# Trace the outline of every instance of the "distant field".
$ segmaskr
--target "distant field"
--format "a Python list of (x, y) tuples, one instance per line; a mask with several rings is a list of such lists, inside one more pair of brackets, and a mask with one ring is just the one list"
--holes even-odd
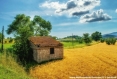
[[(4, 49), (11, 48), (13, 44), (14, 43), (8, 43), (4, 44)], [(1, 48), (1, 43), (0, 46)]]
[(117, 42), (116, 45), (107, 45), (104, 43), (99, 43), (94, 45), (81, 48), (65, 49), (64, 50), (64, 59), (62, 60), (55, 61), (49, 62), (45, 64), (39, 65), (31, 68), (30, 71), (30, 75), (38, 79), (70, 79), (72, 77), (93, 77), (91, 76), (98, 77), (105, 77), (109, 76), (113, 77), (117, 76)]
[[(86, 44), (84, 43), (72, 42), (74, 43), (70, 42), (60, 42), (63, 44), (64, 48), (80, 48), (86, 46)], [(99, 43), (94, 41), (91, 43), (91, 45)]]

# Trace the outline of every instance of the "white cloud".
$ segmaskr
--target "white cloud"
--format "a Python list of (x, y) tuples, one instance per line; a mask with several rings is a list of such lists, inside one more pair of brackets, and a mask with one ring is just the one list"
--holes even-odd
[(56, 2), (53, 2), (47, 1), (43, 3), (40, 7), (44, 7), (49, 9), (53, 9), (58, 10), (62, 8), (65, 8), (66, 5), (63, 3), (58, 2), (60, 1)]
[(91, 22), (100, 21), (104, 21), (111, 20), (111, 16), (107, 15), (109, 14), (104, 13), (102, 9), (95, 11), (90, 14), (86, 14), (86, 15), (80, 17), (80, 22), (79, 20), (80, 23)]
[(74, 15), (72, 15), (76, 13), (75, 17), (76, 16), (82, 15), (85, 14), (97, 6), (101, 5), (100, 4), (100, 0), (69, 0), (65, 3), (60, 3), (59, 1), (57, 2), (45, 1), (40, 7), (51, 9), (54, 9), (55, 13), (58, 14), (62, 15), (65, 14), (65, 15), (68, 14), (71, 16), (75, 16)]
[(117, 9), (115, 11), (117, 14)]

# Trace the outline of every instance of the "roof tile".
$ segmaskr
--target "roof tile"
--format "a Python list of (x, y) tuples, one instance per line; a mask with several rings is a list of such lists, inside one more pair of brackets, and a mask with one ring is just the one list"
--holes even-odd
[(58, 41), (57, 41), (51, 37), (47, 36), (32, 36), (34, 37), (30, 37), (29, 41), (30, 40), (33, 44), (43, 46), (63, 46), (63, 44)]

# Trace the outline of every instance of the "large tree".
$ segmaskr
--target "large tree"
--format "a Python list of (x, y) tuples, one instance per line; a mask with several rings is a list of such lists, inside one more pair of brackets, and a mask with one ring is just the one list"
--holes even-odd
[(14, 52), (18, 57), (18, 61), (19, 60), (24, 63), (26, 62), (23, 60), (30, 61), (29, 56), (31, 59), (30, 55), (31, 57), (30, 51), (30, 47), (28, 45), (28, 38), (33, 35), (34, 30), (33, 27), (33, 23), (30, 19), (30, 17), (23, 14), (18, 14), (17, 16), (16, 14), (15, 20), (8, 26), (7, 33), (9, 34), (13, 33), (15, 37)]
[(34, 30), (35, 33), (33, 34), (36, 36), (48, 36), (52, 28), (51, 23), (50, 22), (45, 20), (39, 16), (35, 15), (37, 16), (34, 16), (33, 23), (35, 25)]
[(18, 56), (18, 57), (20, 60), (21, 61), (24, 63), (26, 62), (23, 60), (30, 61), (30, 58), (32, 58), (31, 55), (32, 57), (32, 52), (30, 47), (29, 44), (28, 38), (31, 36), (36, 35), (44, 36), (45, 34), (45, 36), (48, 35), (51, 29), (51, 23), (48, 21), (46, 21), (39, 16), (35, 16), (33, 21), (30, 20), (30, 17), (23, 14), (18, 14), (20, 15), (16, 15), (15, 20), (8, 26), (7, 33), (9, 34), (13, 33), (15, 37), (14, 51)]
[(93, 40), (98, 41), (102, 38), (101, 32), (95, 31), (97, 32), (92, 33), (91, 37), (92, 37)]

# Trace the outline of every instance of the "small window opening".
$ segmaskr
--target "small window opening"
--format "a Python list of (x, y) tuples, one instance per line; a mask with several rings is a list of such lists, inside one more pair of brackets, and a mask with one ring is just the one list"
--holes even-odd
[(54, 48), (50, 48), (50, 54), (54, 54)]
[(40, 47), (40, 45), (37, 45), (37, 47)]

